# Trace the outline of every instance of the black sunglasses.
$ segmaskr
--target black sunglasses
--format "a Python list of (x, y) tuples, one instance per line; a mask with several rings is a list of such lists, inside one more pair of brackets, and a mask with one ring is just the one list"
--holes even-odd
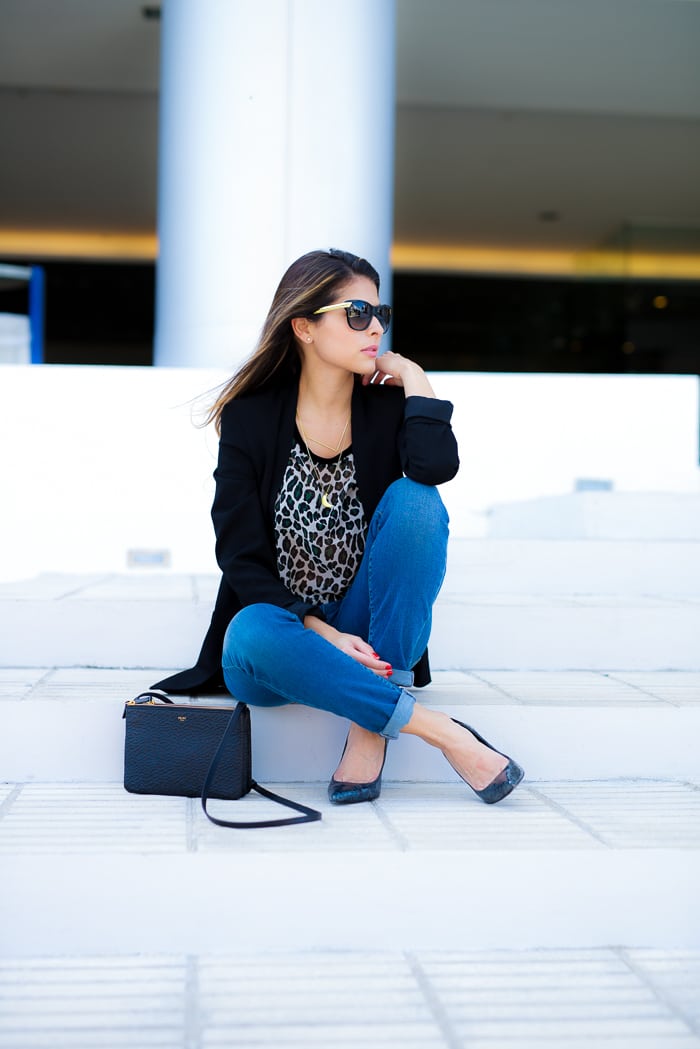
[(350, 328), (356, 331), (364, 331), (369, 327), (373, 316), (376, 316), (384, 332), (388, 330), (392, 312), (391, 307), (387, 305), (379, 305), (375, 306), (364, 300), (348, 300), (343, 302), (322, 307), (314, 311), (314, 315), (321, 314), (338, 309), (345, 309), (347, 321)]

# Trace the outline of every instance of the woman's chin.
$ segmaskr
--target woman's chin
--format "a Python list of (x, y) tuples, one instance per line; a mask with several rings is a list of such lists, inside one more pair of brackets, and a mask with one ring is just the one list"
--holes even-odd
[(375, 359), (371, 357), (366, 357), (359, 360), (353, 370), (355, 373), (365, 377), (369, 377), (373, 376), (376, 370)]

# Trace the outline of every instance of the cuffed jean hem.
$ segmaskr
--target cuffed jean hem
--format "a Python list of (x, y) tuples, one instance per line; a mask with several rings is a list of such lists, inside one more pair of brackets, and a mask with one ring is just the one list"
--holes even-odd
[(401, 730), (410, 720), (414, 710), (415, 702), (414, 696), (402, 689), (400, 695), (393, 712), (380, 735), (388, 739), (398, 739)]
[(414, 682), (414, 676), (413, 672), (394, 668), (392, 671), (391, 680), (392, 683), (400, 687), (409, 688), (413, 686)]

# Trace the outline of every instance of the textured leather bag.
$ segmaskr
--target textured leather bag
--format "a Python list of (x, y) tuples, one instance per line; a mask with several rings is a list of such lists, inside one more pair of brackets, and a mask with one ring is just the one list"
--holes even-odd
[[(219, 826), (242, 829), (291, 825), (321, 820), (321, 812), (280, 796), (257, 784), (252, 777), (250, 712), (246, 704), (238, 702), (235, 708), (176, 704), (161, 691), (150, 690), (140, 694), (125, 705), (123, 716), (126, 722), (124, 761), (124, 788), (131, 793), (200, 797), (203, 810), (208, 819)], [(208, 798), (233, 800), (242, 798), (252, 790), (303, 814), (283, 819), (241, 822), (228, 821), (212, 817), (207, 810)]]

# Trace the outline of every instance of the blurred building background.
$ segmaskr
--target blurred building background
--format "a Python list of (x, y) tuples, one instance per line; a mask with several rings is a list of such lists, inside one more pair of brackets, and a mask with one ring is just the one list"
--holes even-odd
[[(394, 212), (391, 251), (396, 346), (433, 370), (697, 374), (700, 364), (700, 3), (689, 0), (400, 0), (396, 3), (395, 76)], [(161, 5), (119, 0), (0, 0), (0, 262), (46, 268), (45, 361), (52, 363), (152, 364), (153, 358), (158, 162)], [(392, 68), (394, 41), (381, 38), (382, 26), (347, 5), (349, 16), (337, 44), (351, 58), (359, 85), (367, 71), (369, 40)], [(374, 164), (378, 144), (372, 108), (361, 102), (353, 108), (350, 84), (348, 111), (337, 114), (358, 169)], [(26, 284), (7, 278), (0, 280), (0, 312), (25, 313)], [(285, 5), (248, 3), (251, 18), (274, 20)], [(317, 140), (327, 130), (311, 126), (304, 132)], [(212, 0), (196, 6), (205, 18)], [(241, 164), (254, 160), (242, 147)]]

